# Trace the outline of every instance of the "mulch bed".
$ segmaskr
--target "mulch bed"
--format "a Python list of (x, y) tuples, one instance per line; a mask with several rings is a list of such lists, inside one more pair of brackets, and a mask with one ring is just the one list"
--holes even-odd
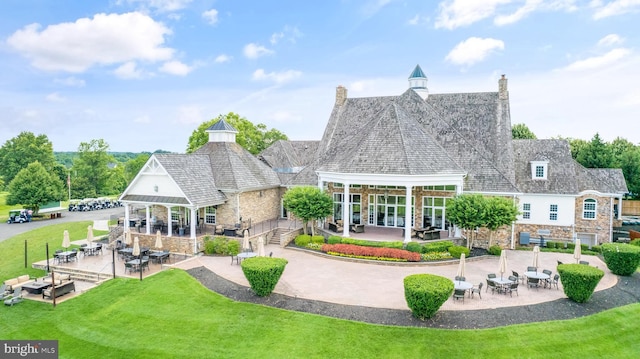
[(615, 287), (594, 293), (587, 303), (576, 303), (566, 298), (548, 302), (532, 305), (481, 310), (451, 311), (438, 311), (433, 318), (423, 321), (414, 318), (409, 310), (388, 309), (346, 305), (299, 298), (273, 293), (266, 297), (257, 297), (249, 287), (242, 286), (219, 276), (204, 266), (188, 270), (188, 273), (198, 280), (207, 288), (233, 300), (250, 303), (350, 320), (378, 324), (400, 326), (426, 327), (446, 329), (468, 329), (489, 328), (524, 323), (571, 319), (589, 315), (620, 306), (640, 302), (640, 274), (636, 273), (630, 277), (620, 277)]

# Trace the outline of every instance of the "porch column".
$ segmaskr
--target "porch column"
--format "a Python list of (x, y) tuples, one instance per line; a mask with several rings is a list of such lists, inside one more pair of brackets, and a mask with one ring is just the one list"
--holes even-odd
[[(196, 237), (196, 225), (197, 219), (196, 210), (195, 208), (191, 208), (190, 211), (191, 215), (190, 228), (190, 238), (195, 239)], [(194, 254), (196, 250), (194, 245)], [(194, 243), (195, 245), (195, 240)]]
[[(463, 237), (460, 229), (458, 226), (454, 226), (454, 237), (459, 238)], [(456, 195), (458, 195), (462, 194), (462, 187), (459, 183), (457, 186), (456, 184)], [(445, 214), (446, 216), (446, 211)]]
[(125, 203), (125, 211), (124, 226), (125, 234), (129, 229), (129, 209), (130, 211), (129, 204), (127, 203)]
[(412, 206), (411, 207), (412, 200), (411, 196), (412, 192), (412, 185), (406, 185), (405, 214), (405, 218), (404, 222), (405, 224), (404, 239), (404, 243), (408, 243), (411, 242), (411, 232), (412, 227), (411, 223), (411, 219), (413, 215)]
[(149, 235), (150, 233), (150, 220), (149, 205), (145, 205), (146, 217), (146, 234)]
[(350, 218), (348, 218), (350, 213), (349, 206), (350, 202), (349, 198), (350, 194), (349, 192), (350, 188), (350, 182), (344, 182), (343, 185), (344, 187), (342, 212), (343, 226), (343, 237), (349, 237)]
[(171, 207), (168, 207), (167, 205), (167, 224), (168, 232), (167, 236), (170, 237), (172, 236), (172, 222), (171, 211)]

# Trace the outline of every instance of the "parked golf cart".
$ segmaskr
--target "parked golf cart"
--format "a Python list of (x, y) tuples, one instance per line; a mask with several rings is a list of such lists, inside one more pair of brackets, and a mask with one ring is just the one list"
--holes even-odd
[(69, 211), (77, 211), (79, 210), (79, 206), (80, 200), (70, 200), (68, 208)]
[(28, 222), (27, 211), (23, 209), (18, 209), (20, 210), (10, 210), (9, 213), (9, 217), (7, 221), (8, 224), (15, 223), (23, 223)]

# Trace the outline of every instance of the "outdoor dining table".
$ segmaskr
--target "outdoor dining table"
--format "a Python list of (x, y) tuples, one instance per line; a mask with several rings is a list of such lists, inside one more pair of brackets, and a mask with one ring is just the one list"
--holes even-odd
[(143, 265), (146, 263), (148, 263), (148, 260), (133, 259), (133, 260), (128, 261), (127, 264), (130, 264), (132, 267), (133, 271), (139, 271), (141, 268), (141, 264)]
[(490, 278), (489, 280), (495, 283), (497, 288), (498, 288), (498, 292), (502, 293), (506, 293), (505, 288), (513, 283), (514, 282), (506, 278), (499, 278), (495, 277), (497, 278)]
[(255, 257), (257, 256), (257, 253), (253, 252), (241, 252), (243, 253), (239, 253), (237, 256), (240, 260), (241, 261), (244, 259)]
[(525, 276), (529, 278), (536, 278), (541, 280), (545, 280), (550, 278), (551, 277), (547, 274), (540, 272), (536, 272), (528, 271), (524, 273)]
[(72, 256), (73, 253), (77, 253), (78, 252), (70, 251), (65, 251), (63, 252), (57, 253), (56, 255), (60, 260), (64, 260), (65, 262), (69, 262), (69, 257)]
[(157, 262), (158, 263), (162, 264), (163, 260), (169, 258), (169, 252), (153, 252), (149, 254), (150, 259), (151, 259)]
[(473, 284), (469, 282), (463, 281), (453, 280), (454, 285), (454, 289), (463, 290), (468, 290), (472, 288), (473, 286)]
[(82, 247), (84, 252), (85, 252), (85, 255), (87, 255), (91, 256), (95, 254), (97, 249), (103, 247), (100, 245), (99, 247), (98, 244), (92, 243), (94, 244), (89, 244), (84, 247)]

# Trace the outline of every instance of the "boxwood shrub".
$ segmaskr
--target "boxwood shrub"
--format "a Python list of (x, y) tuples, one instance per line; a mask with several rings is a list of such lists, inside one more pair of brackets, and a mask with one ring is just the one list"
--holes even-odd
[(324, 244), (325, 243), (324, 238), (322, 235), (316, 235), (311, 237), (311, 243), (322, 244)]
[(598, 268), (587, 265), (577, 264), (562, 264), (557, 266), (557, 270), (559, 274), (565, 295), (570, 299), (579, 303), (584, 303), (591, 297), (598, 283), (604, 275), (604, 272)]
[(451, 253), (451, 256), (455, 258), (460, 258), (462, 253), (465, 253), (465, 256), (468, 257), (470, 253), (470, 251), (467, 247), (454, 245), (448, 248), (449, 253)]
[(442, 241), (440, 242), (428, 243), (422, 246), (422, 253), (425, 254), (435, 252), (447, 252), (450, 247), (453, 246), (453, 242), (449, 241)]
[(405, 249), (412, 252), (421, 253), (422, 247), (419, 243), (415, 242), (408, 242)]
[(295, 244), (300, 247), (306, 247), (311, 241), (311, 236), (309, 235), (301, 234), (296, 237), (294, 241)]
[(497, 245), (493, 245), (488, 248), (488, 253), (491, 255), (495, 255), (499, 256), (500, 255), (502, 250), (500, 246)]
[(632, 245), (639, 246), (640, 248), (640, 238), (637, 238), (630, 241), (631, 246)]
[(604, 260), (610, 270), (615, 274), (623, 276), (630, 276), (637, 270), (640, 263), (640, 247), (633, 245), (621, 243), (607, 243), (600, 246)]
[(433, 317), (438, 310), (452, 294), (455, 286), (451, 280), (440, 276), (429, 274), (416, 274), (404, 277), (405, 298), (408, 306), (412, 312), (413, 316), (422, 320)]
[(288, 261), (283, 258), (261, 257), (254, 257), (241, 261), (241, 267), (246, 278), (255, 294), (261, 297), (267, 296), (273, 291), (281, 276)]
[[(219, 254), (226, 255), (231, 254), (232, 249), (237, 247), (239, 248), (239, 242), (234, 239), (230, 239), (221, 236), (213, 238), (213, 239), (207, 235), (204, 239), (204, 250), (205, 254)], [(235, 252), (236, 255), (239, 252)], [(231, 246), (231, 249), (228, 247)]]
[(388, 248), (403, 249), (404, 245), (403, 241), (372, 241), (359, 239), (349, 238), (342, 238), (341, 244), (351, 244), (370, 247), (379, 247)]
[(341, 243), (342, 237), (334, 235), (332, 235), (328, 237), (327, 243), (330, 244), (336, 244)]

